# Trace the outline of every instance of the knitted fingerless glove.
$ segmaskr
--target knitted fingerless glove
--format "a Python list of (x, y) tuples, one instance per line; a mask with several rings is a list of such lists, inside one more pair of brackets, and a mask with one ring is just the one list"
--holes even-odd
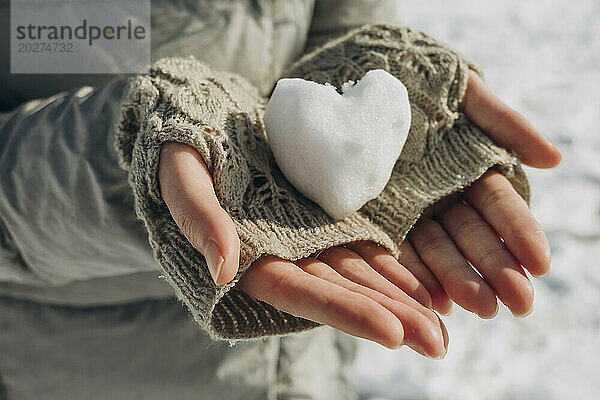
[[(265, 253), (292, 260), (306, 257), (319, 250), (358, 240), (370, 240), (384, 246), (397, 258), (398, 247), (423, 210), (440, 199), (469, 185), (494, 165), (506, 175), (518, 192), (528, 201), (527, 181), (515, 157), (496, 145), (457, 110), (466, 89), (468, 66), (461, 56), (425, 35), (408, 29), (377, 25), (362, 27), (313, 51), (294, 64), (286, 75), (332, 84), (339, 88), (347, 80), (359, 80), (368, 70), (382, 68), (397, 76), (408, 89), (413, 119), (409, 136), (389, 182), (381, 195), (347, 218), (337, 221), (293, 188), (278, 169), (268, 145), (263, 123), (266, 102), (246, 80), (236, 75), (214, 71), (192, 58), (169, 58), (155, 63), (149, 76), (141, 76), (132, 81), (123, 105), (116, 145), (134, 193), (136, 214), (144, 221), (155, 256), (180, 299), (186, 304), (199, 324), (214, 338), (235, 339), (290, 333), (314, 327), (316, 323), (287, 314), (236, 289), (236, 283), (251, 263)], [(212, 175), (219, 202), (235, 223), (241, 243), (240, 271), (232, 283), (221, 286), (214, 285), (203, 257), (183, 236), (162, 199), (157, 179), (160, 148), (164, 141), (178, 141), (196, 148), (203, 157)]]

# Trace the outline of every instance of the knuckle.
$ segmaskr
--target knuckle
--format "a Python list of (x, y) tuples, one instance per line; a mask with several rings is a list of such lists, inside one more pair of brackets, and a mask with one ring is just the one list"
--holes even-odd
[(407, 260), (403, 260), (402, 265), (403, 265), (412, 272), (412, 269), (423, 270), (430, 270), (430, 268), (423, 262), (422, 262), (420, 258), (411, 258)]
[(332, 247), (324, 250), (320, 252), (316, 258), (320, 260), (327, 259), (334, 257), (338, 254), (338, 250), (336, 247)]
[(441, 235), (433, 235), (423, 239), (418, 246), (421, 254), (426, 256), (438, 254), (444, 251), (447, 245), (447, 241), (445, 237)]
[(514, 121), (515, 117), (515, 112), (511, 109), (507, 107), (504, 107), (497, 111), (496, 118), (496, 123), (501, 126), (505, 126), (512, 123)]
[(473, 237), (481, 237), (481, 234), (486, 232), (486, 226), (480, 218), (468, 217), (458, 222), (453, 230), (454, 235), (458, 237), (470, 238)]
[(368, 268), (372, 268), (365, 262), (352, 259), (348, 259), (341, 262), (336, 265), (332, 266), (332, 268), (337, 269), (344, 276), (352, 280), (364, 275), (364, 271)]
[(333, 247), (322, 252), (318, 258), (325, 261), (333, 267), (342, 267), (354, 270), (360, 268), (362, 263), (364, 263), (363, 259), (351, 250), (343, 247)]
[(322, 304), (324, 309), (326, 310), (337, 311), (338, 305), (338, 303), (337, 298), (329, 294), (325, 294), (322, 299)]
[[(383, 254), (390, 254), (386, 249), (377, 243), (370, 241), (360, 241), (362, 242), (357, 242), (356, 249), (363, 252), (368, 255), (375, 256)], [(353, 250), (352, 246), (350, 249)]]
[(488, 271), (500, 270), (500, 268), (516, 266), (516, 263), (503, 245), (499, 244), (497, 245), (491, 246), (483, 248), (477, 255), (474, 261), (475, 265), (484, 267)]
[(188, 212), (182, 211), (176, 214), (175, 220), (181, 231), (191, 244), (200, 249), (203, 245), (202, 240), (198, 231), (196, 228), (196, 221), (192, 214)]
[(430, 269), (421, 259), (415, 252), (401, 252), (400, 257), (399, 255), (398, 261), (401, 265), (408, 269), (413, 274), (417, 271), (429, 271)]
[(326, 252), (340, 258), (355, 258), (357, 254), (353, 251), (347, 248), (339, 246), (335, 246), (327, 250)]
[(488, 209), (496, 206), (504, 204), (509, 201), (513, 198), (512, 194), (510, 190), (505, 188), (496, 188), (486, 192), (483, 196), (481, 203), (483, 207)]
[(280, 300), (280, 302), (284, 304), (288, 304), (290, 299), (289, 282), (294, 279), (294, 270), (288, 270), (276, 275), (272, 278), (272, 282), (270, 286), (270, 291), (273, 297)]
[(314, 266), (317, 261), (315, 258), (309, 257), (307, 257), (294, 261), (295, 264), (303, 270), (310, 273), (310, 271), (314, 271)]

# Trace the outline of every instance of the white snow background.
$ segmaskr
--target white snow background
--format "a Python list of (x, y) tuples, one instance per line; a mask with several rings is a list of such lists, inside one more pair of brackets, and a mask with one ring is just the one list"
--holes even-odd
[(480, 1), (404, 0), (401, 4), (406, 24), (424, 31), (456, 48), (482, 68), (489, 86), (508, 104), (522, 113), (545, 135), (563, 150), (564, 162), (555, 170), (527, 170), (533, 190), (532, 210), (545, 228), (553, 251), (552, 272), (544, 278), (533, 280), (536, 291), (535, 312), (524, 319), (517, 319), (502, 305), (498, 316), (492, 320), (481, 320), (456, 306), (452, 315), (444, 318), (450, 334), (449, 352), (443, 361), (428, 360), (407, 349), (391, 351), (365, 341), (360, 341), (357, 359), (352, 373), (363, 399), (517, 399), (574, 399), (583, 400), (600, 398), (600, 70), (600, 0), (529, 0)]

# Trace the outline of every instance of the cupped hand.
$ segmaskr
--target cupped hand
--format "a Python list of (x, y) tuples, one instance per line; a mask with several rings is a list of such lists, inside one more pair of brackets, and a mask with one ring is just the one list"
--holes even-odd
[[(543, 231), (522, 200), (502, 175), (490, 171), (461, 196), (452, 199), (418, 222), (402, 246), (402, 256), (398, 262), (382, 248), (372, 243), (355, 243), (329, 249), (319, 255), (292, 263), (272, 256), (263, 256), (252, 265), (237, 286), (255, 297), (292, 314), (325, 324), (393, 348), (405, 343), (422, 354), (437, 358), (445, 355), (448, 339), (444, 325), (428, 306), (444, 313), (451, 311), (452, 300), (483, 317), (492, 317), (497, 310), (496, 295), (517, 315), (526, 314), (531, 308), (533, 297), (532, 287), (521, 266), (538, 276), (548, 272), (550, 258), (549, 247)], [(240, 244), (233, 221), (220, 206), (214, 192), (210, 173), (196, 149), (177, 143), (167, 143), (162, 147), (159, 172), (162, 195), (174, 219), (186, 237), (205, 257), (216, 284), (231, 282), (238, 270)], [(560, 151), (546, 140), (521, 116), (507, 107), (486, 88), (477, 75), (471, 74), (463, 105), (464, 112), (496, 141), (517, 153), (524, 164), (542, 168), (554, 167), (560, 160)]]
[[(333, 247), (316, 256), (293, 262), (267, 255), (260, 258), (244, 274), (237, 287), (283, 311), (340, 329), (350, 334), (372, 340), (390, 348), (395, 348), (405, 344), (424, 355), (439, 359), (445, 355), (448, 343), (447, 331), (441, 321), (431, 309), (431, 299), (423, 284), (384, 249), (372, 243), (357, 243), (344, 247)], [(194, 247), (204, 254), (211, 274), (217, 285), (231, 282), (238, 270), (240, 244), (233, 221), (220, 206), (215, 194), (210, 174), (199, 153), (193, 147), (170, 141), (162, 146), (159, 167), (159, 179), (162, 196), (179, 228)]]
[[(477, 314), (483, 318), (493, 317), (497, 311), (497, 297), (517, 316), (527, 315), (533, 308), (533, 287), (523, 269), (538, 277), (547, 274), (550, 268), (550, 248), (543, 229), (533, 216), (526, 204), (503, 175), (491, 170), (463, 193), (441, 202), (426, 213), (409, 233), (407, 240), (403, 243), (401, 261), (428, 289), (435, 309), (443, 313), (449, 313), (452, 305), (451, 299), (464, 308)], [(476, 73), (471, 72), (466, 93), (462, 105), (463, 112), (496, 142), (514, 151), (523, 163), (537, 168), (548, 168), (556, 166), (561, 160), (560, 151), (542, 136), (519, 114), (505, 105), (485, 85)]]

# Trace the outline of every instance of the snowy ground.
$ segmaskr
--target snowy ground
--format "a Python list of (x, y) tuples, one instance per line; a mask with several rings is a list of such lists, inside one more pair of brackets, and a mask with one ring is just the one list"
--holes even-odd
[(525, 319), (517, 319), (505, 308), (491, 321), (480, 320), (455, 306), (454, 314), (445, 319), (451, 336), (449, 353), (444, 361), (429, 361), (408, 350), (390, 351), (366, 342), (361, 342), (354, 373), (363, 398), (410, 399), (573, 399), (583, 400), (599, 398), (600, 385), (600, 215), (600, 0), (576, 0), (531, 1), (507, 0), (501, 2), (456, 0), (452, 2), (440, 0), (403, 0), (406, 24), (431, 34), (463, 52), (484, 70), (489, 84), (500, 97), (527, 116), (529, 120), (563, 149), (564, 161), (558, 169), (547, 171), (528, 170), (533, 190), (533, 211), (547, 231), (553, 251), (553, 269), (550, 275), (534, 282), (536, 293), (535, 312)]

